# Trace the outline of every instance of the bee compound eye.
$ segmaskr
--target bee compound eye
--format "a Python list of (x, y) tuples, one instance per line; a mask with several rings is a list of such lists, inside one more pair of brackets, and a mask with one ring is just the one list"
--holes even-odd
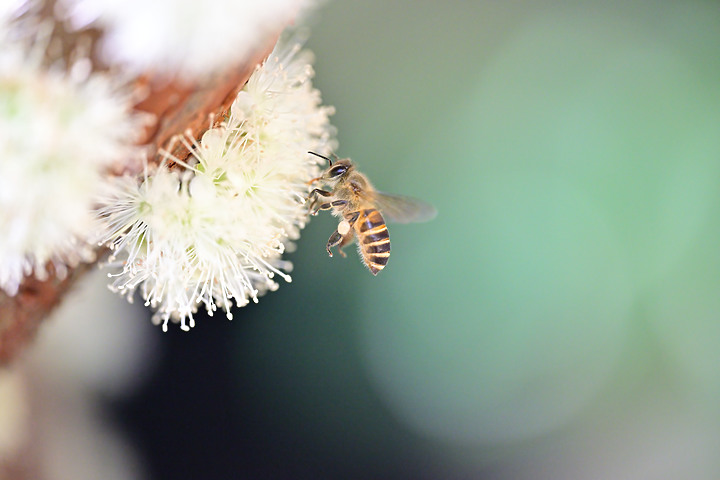
[(337, 177), (342, 175), (346, 172), (347, 168), (347, 167), (343, 165), (338, 165), (340, 166), (333, 167), (330, 171), (330, 177), (332, 178)]

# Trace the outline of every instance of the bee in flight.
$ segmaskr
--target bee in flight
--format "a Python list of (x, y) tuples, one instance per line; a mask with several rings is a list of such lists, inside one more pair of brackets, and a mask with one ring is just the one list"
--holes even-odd
[(350, 159), (340, 159), (335, 156), (336, 162), (315, 152), (307, 152), (326, 160), (329, 164), (320, 177), (310, 180), (308, 184), (319, 181), (330, 190), (315, 188), (308, 194), (309, 214), (316, 215), (321, 210), (332, 210), (333, 215), (342, 218), (337, 229), (330, 237), (326, 246), (327, 253), (332, 257), (332, 247), (338, 246), (340, 254), (344, 257), (343, 247), (357, 239), (359, 253), (367, 267), (375, 275), (386, 266), (390, 253), (390, 240), (385, 220), (403, 223), (428, 221), (436, 215), (435, 207), (419, 200), (403, 196), (382, 193), (375, 190), (365, 175), (357, 171)]

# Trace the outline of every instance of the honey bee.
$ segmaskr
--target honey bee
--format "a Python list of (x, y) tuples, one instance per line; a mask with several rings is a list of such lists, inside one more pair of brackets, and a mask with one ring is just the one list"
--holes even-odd
[(350, 159), (340, 159), (334, 155), (336, 162), (315, 152), (307, 152), (329, 161), (329, 165), (322, 175), (309, 181), (308, 185), (318, 181), (327, 186), (328, 190), (315, 188), (308, 194), (309, 213), (314, 216), (321, 210), (332, 210), (333, 215), (341, 218), (337, 229), (329, 238), (326, 247), (329, 256), (333, 257), (332, 248), (338, 245), (341, 256), (346, 256), (342, 249), (357, 238), (359, 254), (366, 265), (374, 276), (386, 266), (390, 253), (390, 240), (386, 220), (403, 223), (428, 221), (436, 215), (435, 208), (424, 202), (408, 197), (383, 193), (375, 190), (365, 175), (358, 171)]

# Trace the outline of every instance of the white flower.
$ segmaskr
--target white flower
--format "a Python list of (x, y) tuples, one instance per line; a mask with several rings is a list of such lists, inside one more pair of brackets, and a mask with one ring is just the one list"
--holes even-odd
[(193, 0), (64, 0), (71, 12), (71, 17), (79, 24), (86, 24), (96, 19), (105, 32), (103, 53), (109, 61), (122, 63), (132, 71), (154, 71), (166, 74), (194, 78), (210, 74), (246, 60), (266, 44), (271, 35), (277, 34), (295, 18), (314, 4), (317, 0), (216, 0), (208, 2)]
[(154, 319), (166, 330), (169, 319), (178, 320), (185, 331), (194, 325), (193, 314), (202, 303), (211, 315), (218, 307), (224, 308), (229, 319), (231, 304), (244, 305), (278, 286), (274, 279), (278, 275), (289, 281), (290, 264), (280, 258), (292, 239), (296, 239), (308, 216), (303, 200), (307, 193), (306, 181), (318, 175), (319, 167), (307, 150), (326, 152), (332, 147), (333, 130), (329, 123), (330, 107), (322, 107), (319, 92), (310, 84), (312, 56), (296, 45), (277, 47), (264, 64), (259, 66), (233, 104), (229, 115), (221, 125), (206, 132), (199, 142), (184, 137), (180, 138), (193, 153), (189, 165), (175, 159), (183, 168), (171, 171), (164, 166), (145, 174), (140, 186), (133, 178), (119, 179), (103, 201), (98, 215), (107, 223), (106, 241), (115, 251), (114, 265), (123, 267), (114, 276), (112, 288), (131, 297), (138, 288), (147, 304), (158, 309)]
[(40, 278), (46, 275), (45, 265), (51, 261), (57, 274), (62, 276), (67, 268), (92, 257), (92, 249), (85, 243), (95, 226), (92, 208), (97, 192), (102, 189), (103, 172), (113, 162), (122, 160), (134, 153), (133, 143), (138, 136), (144, 120), (131, 114), (132, 100), (130, 95), (105, 76), (89, 73), (88, 61), (78, 60), (69, 71), (59, 68), (48, 69), (41, 67), (41, 53), (37, 47), (29, 51), (0, 35), (0, 233), (0, 287), (11, 295), (15, 294), (23, 277), (34, 272)]
[(28, 404), (28, 388), (20, 372), (16, 369), (3, 368), (0, 372), (0, 465), (9, 461), (21, 451), (23, 445), (27, 440), (30, 423), (30, 408)]
[(21, 4), (21, 0), (0, 0), (0, 28), (7, 29), (9, 21), (15, 16)]

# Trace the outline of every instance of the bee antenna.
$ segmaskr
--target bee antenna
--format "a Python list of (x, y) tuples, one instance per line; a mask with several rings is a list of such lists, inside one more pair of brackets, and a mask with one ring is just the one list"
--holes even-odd
[[(332, 166), (332, 162), (333, 163), (331, 159), (315, 152), (309, 151), (308, 152), (308, 153), (316, 156), (326, 160), (328, 161), (330, 166)], [(337, 157), (333, 152), (333, 156), (337, 159)]]

